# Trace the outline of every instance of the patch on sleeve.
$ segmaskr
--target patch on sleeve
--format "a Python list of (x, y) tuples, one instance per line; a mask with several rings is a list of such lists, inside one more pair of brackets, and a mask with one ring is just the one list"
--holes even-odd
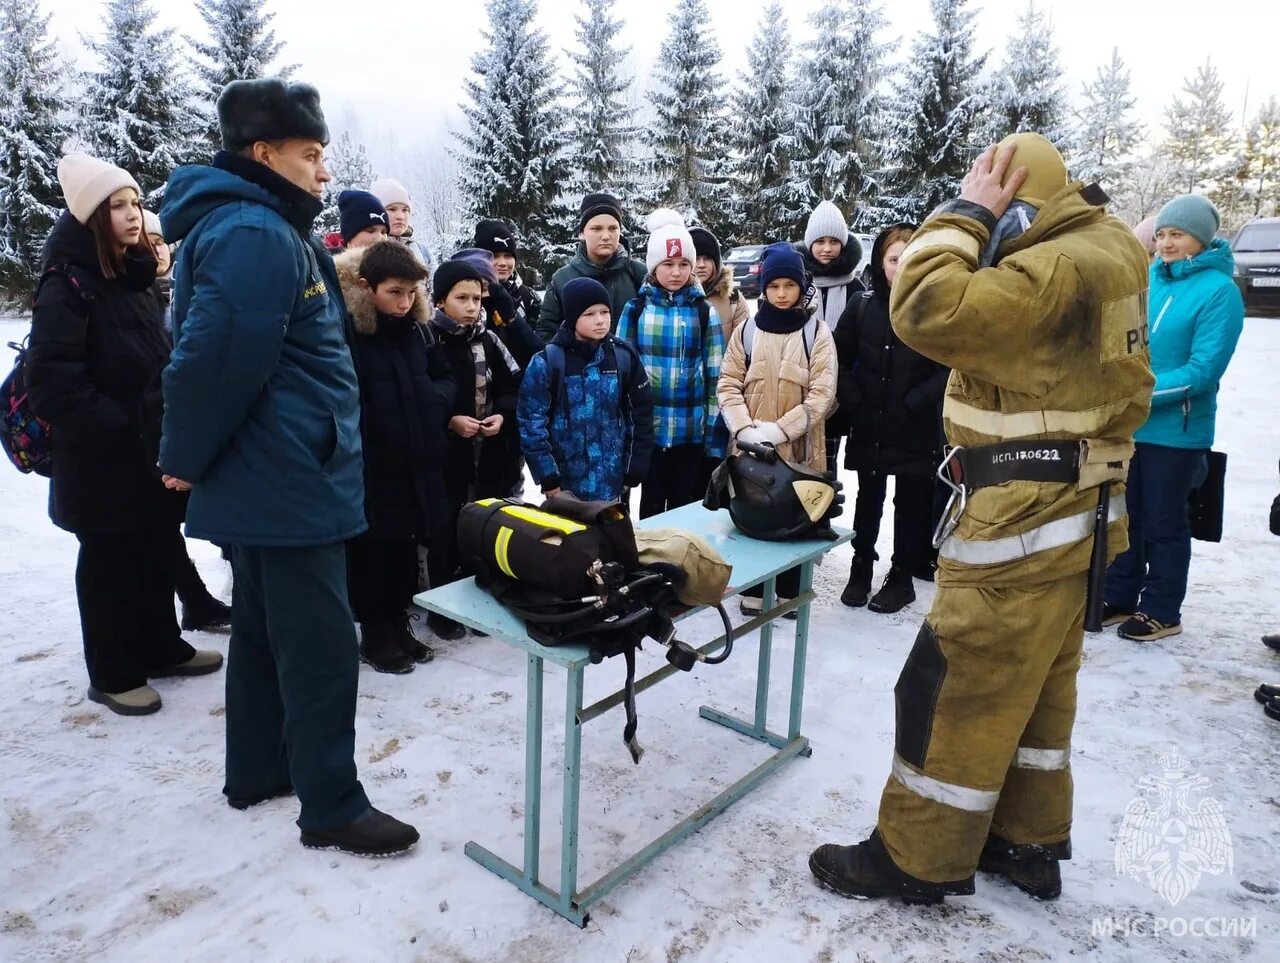
[(978, 240), (963, 230), (953, 227), (939, 227), (924, 230), (909, 243), (900, 259), (900, 271), (911, 261), (922, 254), (938, 248), (949, 248), (956, 249), (975, 264), (981, 252), (981, 247)]
[(1147, 358), (1149, 354), (1149, 338), (1147, 306), (1147, 293), (1145, 290), (1104, 302), (1101, 313), (1101, 334), (1100, 361), (1105, 364), (1128, 360), (1136, 356)]

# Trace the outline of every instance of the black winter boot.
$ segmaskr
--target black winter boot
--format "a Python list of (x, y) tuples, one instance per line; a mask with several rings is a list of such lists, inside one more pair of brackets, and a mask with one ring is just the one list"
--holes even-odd
[(183, 600), (182, 609), (181, 628), (185, 631), (207, 631), (226, 627), (231, 624), (232, 608), (206, 592), (203, 597), (198, 597), (188, 602)]
[(404, 617), (396, 626), (401, 649), (412, 661), (418, 664), (425, 664), (435, 659), (435, 650), (430, 646), (418, 640), (413, 631), (413, 623), (421, 618), (416, 613)]
[(1070, 840), (1055, 844), (1014, 844), (993, 834), (988, 837), (979, 859), (978, 869), (983, 872), (1004, 876), (1020, 889), (1038, 900), (1055, 900), (1061, 893), (1060, 860), (1070, 859)]
[(844, 605), (857, 608), (867, 605), (872, 579), (873, 559), (855, 556), (852, 562), (849, 579), (842, 593), (840, 600)]
[(1263, 644), (1275, 651), (1280, 652), (1280, 634), (1274, 634), (1272, 635), (1266, 635), (1262, 637)]
[(912, 576), (909, 571), (894, 566), (888, 574), (879, 592), (871, 599), (868, 607), (871, 611), (882, 614), (896, 613), (916, 599)]
[(332, 829), (308, 831), (301, 831), (300, 840), (303, 846), (312, 849), (335, 849), (358, 856), (379, 857), (398, 855), (413, 847), (419, 839), (419, 834), (415, 828), (370, 806), (366, 811), (346, 825)]
[(941, 903), (945, 895), (970, 895), (974, 893), (974, 878), (943, 883), (928, 882), (908, 875), (898, 868), (887, 852), (876, 829), (867, 840), (853, 846), (824, 844), (812, 853), (808, 865), (820, 885), (841, 895), (858, 899), (896, 897), (908, 904), (929, 905)]
[(428, 614), (427, 619), (428, 628), (440, 639), (449, 641), (463, 638), (467, 633), (466, 627), (459, 623), (445, 616), (433, 612)]
[(361, 623), (360, 659), (379, 672), (393, 674), (407, 674), (415, 668), (414, 661), (403, 651), (400, 631), (395, 622), (384, 619), (369, 619)]
[(1280, 685), (1261, 684), (1255, 692), (1255, 700), (1264, 705), (1269, 702), (1280, 698)]

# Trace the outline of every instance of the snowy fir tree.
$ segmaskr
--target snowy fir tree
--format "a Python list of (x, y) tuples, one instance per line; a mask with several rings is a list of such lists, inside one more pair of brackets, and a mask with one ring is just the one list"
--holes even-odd
[(99, 68), (82, 74), (84, 91), (78, 132), (90, 153), (130, 172), (142, 187), (144, 202), (155, 208), (171, 171), (181, 164), (208, 157), (207, 145), (203, 137), (203, 119), (191, 107), (192, 89), (181, 67), (171, 29), (154, 29), (156, 13), (145, 0), (109, 0), (104, 18), (105, 36), (85, 42), (99, 62)]
[(364, 146), (353, 139), (349, 131), (343, 131), (330, 145), (326, 153), (326, 167), (332, 179), (326, 186), (324, 197), (324, 208), (316, 222), (316, 231), (323, 233), (336, 231), (339, 227), (338, 195), (348, 189), (367, 190), (374, 179), (373, 169)]
[(473, 76), (465, 82), (470, 103), (462, 105), (467, 127), (457, 133), (461, 192), (466, 199), (468, 227), (483, 218), (505, 218), (515, 226), (525, 252), (523, 264), (542, 274), (559, 262), (566, 243), (562, 228), (566, 220), (561, 190), (567, 180), (566, 139), (563, 110), (558, 102), (558, 80), (545, 33), (535, 26), (536, 0), (487, 0), (488, 21), (480, 51), (472, 60)]
[(736, 226), (732, 224), (728, 123), (724, 110), (724, 82), (718, 70), (722, 54), (709, 29), (710, 17), (705, 0), (679, 0), (669, 20), (669, 32), (662, 45), (657, 70), (658, 85), (648, 96), (657, 113), (646, 134), (650, 155), (650, 200), (655, 207), (671, 207), (685, 213), (686, 223), (706, 225), (724, 242), (736, 235)]
[(576, 44), (566, 52), (575, 67), (567, 86), (571, 102), (568, 119), (572, 193), (580, 194), (600, 190), (614, 190), (622, 197), (633, 191), (633, 172), (629, 170), (630, 146), (638, 133), (626, 97), (632, 79), (624, 74), (624, 63), (630, 49), (616, 45), (616, 38), (622, 26), (613, 11), (615, 0), (585, 0), (586, 16), (577, 15)]
[(1100, 182), (1106, 187), (1116, 187), (1124, 183), (1130, 173), (1133, 155), (1143, 139), (1143, 127), (1133, 116), (1137, 99), (1131, 93), (1130, 72), (1114, 47), (1110, 61), (1098, 69), (1095, 79), (1083, 86), (1083, 106), (1077, 116), (1078, 122), (1071, 168), (1072, 176), (1086, 182)]
[(790, 238), (796, 225), (808, 214), (809, 186), (804, 171), (795, 161), (792, 50), (788, 27), (781, 5), (775, 1), (764, 9), (757, 34), (747, 52), (747, 69), (743, 72), (736, 100), (739, 110), (733, 138), (737, 156), (735, 168), (735, 207), (740, 241), (763, 243)]
[(1243, 181), (1251, 216), (1280, 216), (1280, 102), (1272, 95), (1252, 121), (1245, 139), (1245, 167)]
[(39, 0), (0, 0), (0, 291), (13, 298), (29, 294), (39, 270), (41, 248), (64, 203), (56, 177), (56, 166), (70, 132), (62, 117), (67, 107), (60, 81), (66, 69), (49, 34), (50, 15), (41, 13)]
[(1177, 98), (1166, 112), (1166, 126), (1169, 136), (1168, 151), (1181, 173), (1181, 190), (1191, 192), (1208, 176), (1224, 153), (1224, 146), (1230, 135), (1230, 116), (1222, 100), (1222, 83), (1214, 66), (1207, 60), (1184, 84), (1182, 90), (1185, 97)]
[(208, 41), (187, 38), (200, 59), (194, 65), (199, 99), (206, 113), (208, 140), (216, 148), (220, 146), (216, 109), (217, 100), (225, 86), (233, 81), (275, 76), (288, 77), (294, 68), (272, 66), (284, 46), (270, 26), (276, 15), (265, 10), (263, 0), (197, 0), (198, 11), (208, 30)]
[(886, 175), (889, 183), (885, 203), (900, 217), (919, 223), (936, 205), (959, 196), (961, 181), (976, 154), (975, 129), (981, 101), (979, 77), (987, 56), (974, 54), (976, 12), (966, 9), (968, 0), (931, 0), (934, 30), (916, 40), (899, 89), (900, 95), (888, 110), (889, 144)]
[(804, 216), (821, 200), (832, 200), (852, 223), (859, 219), (854, 212), (876, 194), (877, 184), (872, 172), (880, 166), (878, 135), (883, 112), (879, 91), (886, 72), (885, 59), (891, 47), (876, 39), (887, 23), (877, 0), (826, 0), (810, 21), (816, 33), (812, 54), (801, 67), (796, 122), (797, 145), (795, 155), (807, 188)]
[(1008, 42), (1004, 62), (992, 77), (987, 92), (986, 139), (993, 144), (1011, 133), (1026, 131), (1040, 133), (1054, 143), (1065, 155), (1071, 151), (1071, 131), (1061, 63), (1054, 43), (1052, 22), (1032, 1), (1017, 17), (1016, 27)]

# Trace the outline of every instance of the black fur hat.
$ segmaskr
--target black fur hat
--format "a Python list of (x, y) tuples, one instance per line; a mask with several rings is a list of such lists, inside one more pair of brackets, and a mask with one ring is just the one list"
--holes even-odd
[(289, 139), (315, 140), (327, 145), (330, 138), (316, 88), (308, 84), (286, 82), (278, 78), (233, 81), (225, 87), (216, 104), (223, 147), (229, 151), (240, 151), (256, 142)]

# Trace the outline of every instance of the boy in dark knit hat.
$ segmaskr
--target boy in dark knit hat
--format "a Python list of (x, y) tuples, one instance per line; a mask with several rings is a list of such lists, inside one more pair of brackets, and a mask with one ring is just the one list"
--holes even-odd
[(634, 347), (608, 333), (612, 325), (606, 288), (593, 278), (576, 278), (565, 286), (562, 303), (567, 317), (553, 341), (532, 360), (520, 391), (518, 415), (521, 444), (534, 479), (548, 497), (565, 490), (586, 501), (622, 499), (627, 488), (638, 486), (647, 474), (653, 442), (653, 401), (647, 373)]
[(704, 289), (707, 302), (714, 307), (720, 320), (726, 345), (731, 334), (749, 315), (748, 307), (735, 283), (732, 269), (724, 267), (720, 242), (710, 230), (700, 227), (694, 227), (689, 230), (697, 255), (695, 267), (695, 276)]
[[(447, 584), (463, 576), (456, 538), (456, 519), (464, 503), (485, 497), (504, 497), (513, 489), (520, 471), (520, 453), (515, 414), (521, 369), (497, 335), (487, 327), (482, 306), (484, 272), (478, 262), (470, 258), (454, 258), (439, 265), (433, 280), (433, 293), (436, 309), (431, 324), (455, 384), (455, 395), (450, 408), (445, 475), (451, 521), (432, 537), (428, 554), (428, 570), (433, 588)], [(457, 639), (466, 634), (463, 625), (434, 612), (428, 616), (428, 626), (443, 639)]]
[(616, 326), (626, 304), (637, 295), (646, 278), (648, 271), (644, 263), (631, 258), (621, 242), (623, 215), (618, 199), (607, 193), (589, 193), (582, 199), (577, 226), (580, 240), (574, 257), (554, 274), (545, 292), (536, 330), (543, 341), (549, 342), (555, 335), (564, 317), (561, 302), (561, 293), (565, 285), (576, 277), (590, 277), (599, 281), (609, 292), (611, 315)]
[(363, 249), (388, 236), (388, 215), (381, 202), (372, 193), (356, 190), (344, 190), (339, 194), (338, 203), (342, 241), (346, 250)]
[(480, 221), (476, 226), (473, 247), (491, 252), (498, 281), (516, 303), (517, 316), (524, 319), (531, 327), (537, 323), (541, 308), (541, 300), (533, 290), (523, 283), (517, 268), (518, 249), (516, 235), (510, 224), (503, 220), (489, 219)]

